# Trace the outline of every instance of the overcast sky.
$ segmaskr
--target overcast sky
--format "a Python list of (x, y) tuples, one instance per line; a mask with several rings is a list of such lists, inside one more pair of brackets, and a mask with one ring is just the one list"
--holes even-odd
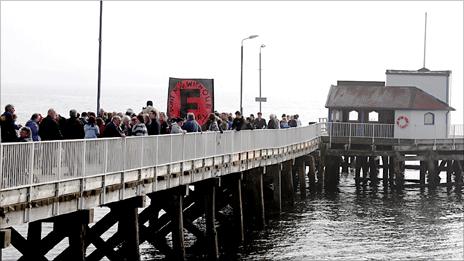
[[(103, 11), (102, 108), (122, 111), (128, 108), (139, 108), (149, 99), (154, 100), (156, 106), (165, 111), (169, 77), (215, 78), (215, 108), (220, 111), (234, 111), (239, 109), (240, 69), (240, 41), (251, 34), (259, 34), (258, 38), (244, 41), (244, 113), (255, 113), (259, 108), (253, 97), (258, 96), (258, 63), (259, 45), (265, 44), (262, 54), (263, 95), (270, 101), (262, 106), (264, 113), (300, 113), (306, 121), (326, 116), (325, 102), (330, 85), (339, 80), (366, 80), (385, 81), (385, 71), (389, 69), (416, 70), (423, 66), (424, 13), (428, 11), (427, 53), (426, 67), (432, 70), (452, 70), (452, 93), (451, 104), (457, 111), (452, 114), (452, 122), (463, 122), (463, 2), (426, 1), (350, 2), (279, 1), (173, 2), (147, 1), (105, 1)], [(50, 107), (60, 107), (95, 110), (96, 103), (99, 11), (99, 1), (57, 2), (29, 1), (1, 1), (1, 103), (29, 104), (35, 111)], [(39, 103), (44, 95), (50, 99)], [(30, 112), (24, 104), (20, 110)], [(84, 102), (75, 97), (86, 97)]]

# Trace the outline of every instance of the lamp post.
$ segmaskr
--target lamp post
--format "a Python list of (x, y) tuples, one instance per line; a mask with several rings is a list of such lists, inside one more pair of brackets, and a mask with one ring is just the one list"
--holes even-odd
[(240, 111), (243, 116), (242, 98), (243, 96), (243, 43), (245, 40), (252, 39), (258, 37), (258, 35), (251, 35), (247, 37), (243, 39), (242, 38), (241, 45), (241, 71), (240, 88)]
[(262, 48), (266, 47), (263, 43), (260, 47), (259, 56), (259, 112), (263, 113), (262, 112), (262, 100), (261, 83), (261, 70), (262, 72), (261, 63), (261, 52)]
[(101, 85), (101, 64), (102, 44), (102, 16), (103, 2), (104, 1), (100, 0), (100, 7), (99, 26), (99, 40), (98, 38), (99, 43), (99, 47), (98, 64), (98, 70), (97, 89), (97, 116), (99, 115), (100, 111), (100, 105)]

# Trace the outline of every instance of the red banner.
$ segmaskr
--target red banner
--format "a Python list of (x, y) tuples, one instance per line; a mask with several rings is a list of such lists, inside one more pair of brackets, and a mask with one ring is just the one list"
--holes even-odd
[(181, 117), (185, 119), (188, 112), (193, 112), (197, 121), (201, 126), (205, 123), (210, 113), (214, 112), (214, 79), (187, 79), (169, 78), (168, 102), (167, 105), (167, 114), (169, 118), (174, 118)]

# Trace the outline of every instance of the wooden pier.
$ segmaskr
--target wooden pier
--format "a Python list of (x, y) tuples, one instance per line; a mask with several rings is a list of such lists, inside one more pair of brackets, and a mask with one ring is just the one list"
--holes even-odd
[[(341, 173), (354, 169), (356, 184), (360, 190), (366, 185), (381, 186), (385, 189), (398, 190), (410, 186), (433, 189), (437, 186), (461, 187), (463, 183), (463, 139), (423, 140), (329, 136), (322, 123), (305, 127), (279, 130), (261, 130), (234, 132), (155, 136), (136, 138), (49, 142), (21, 144), (2, 144), (2, 186), (0, 190), (0, 235), (2, 249), (12, 245), (22, 254), (20, 260), (47, 260), (46, 254), (65, 238), (68, 245), (53, 260), (99, 260), (105, 257), (111, 260), (140, 260), (139, 245), (146, 241), (168, 259), (183, 260), (193, 252), (205, 259), (218, 260), (227, 248), (247, 243), (251, 231), (265, 229), (270, 219), (277, 218), (282, 211), (293, 206), (295, 201), (317, 191), (337, 189)], [(418, 180), (404, 179), (404, 169), (413, 169), (420, 172)], [(107, 208), (110, 212), (96, 221), (94, 216), (95, 207)], [(15, 227), (27, 223), (27, 235), (22, 235)], [(53, 223), (53, 229), (45, 235), (43, 229), (43, 223)], [(439, 181), (440, 172), (446, 172), (446, 183)], [(89, 245), (95, 247), (90, 253)], [(19, 157), (24, 161), (14, 161)]]

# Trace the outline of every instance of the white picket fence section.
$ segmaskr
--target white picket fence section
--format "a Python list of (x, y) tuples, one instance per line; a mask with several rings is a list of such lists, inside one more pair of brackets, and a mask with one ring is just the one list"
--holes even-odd
[(253, 130), (193, 133), (136, 137), (51, 141), (20, 143), (2, 143), (0, 147), (1, 158), (0, 163), (0, 191), (16, 188), (99, 175), (103, 175), (149, 167), (159, 166), (173, 163), (264, 149), (279, 148), (312, 140), (319, 137), (321, 132), (321, 124), (315, 124), (305, 127), (270, 130)]

